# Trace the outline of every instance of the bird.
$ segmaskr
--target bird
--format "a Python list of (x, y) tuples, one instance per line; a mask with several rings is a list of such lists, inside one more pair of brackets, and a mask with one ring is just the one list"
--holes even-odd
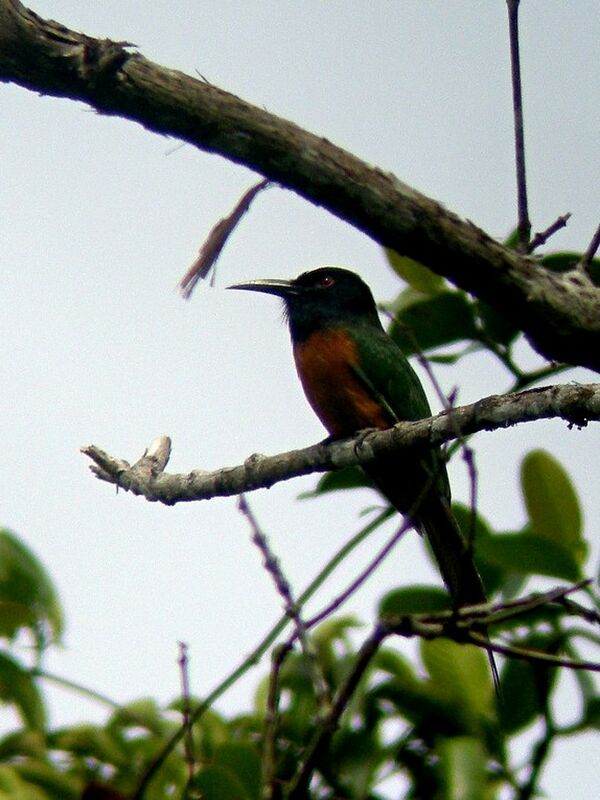
[[(344, 268), (326, 266), (306, 271), (293, 280), (258, 280), (235, 284), (227, 288), (267, 293), (281, 298), (290, 332), (296, 369), (307, 399), (332, 439), (349, 437), (365, 429), (386, 429), (401, 421), (414, 421), (431, 416), (430, 404), (418, 376), (399, 347), (383, 328), (371, 290), (358, 274)], [(418, 531), (427, 537), (454, 608), (484, 604), (487, 600), (483, 583), (474, 563), (472, 548), (452, 513), (450, 487), (443, 454), (439, 448), (419, 446), (381, 457), (362, 467), (377, 489)], [(495, 683), (498, 671), (490, 658)]]

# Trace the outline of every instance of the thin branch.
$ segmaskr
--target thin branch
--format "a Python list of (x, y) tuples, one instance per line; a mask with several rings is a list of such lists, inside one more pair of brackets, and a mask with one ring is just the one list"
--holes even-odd
[(539, 247), (544, 244), (552, 236), (559, 230), (566, 226), (568, 221), (571, 217), (571, 213), (567, 213), (558, 217), (548, 228), (541, 232), (536, 233), (529, 244), (526, 252), (532, 253)]
[(338, 595), (323, 609), (305, 622), (306, 628), (310, 629), (327, 618), (341, 607), (360, 587), (375, 571), (382, 562), (393, 549), (402, 537), (411, 527), (410, 521), (406, 521), (402, 525), (392, 536), (379, 552), (354, 580), (350, 584), (345, 590)]
[(515, 373), (515, 381), (513, 385), (510, 389), (511, 392), (517, 392), (527, 388), (533, 384), (557, 375), (569, 369), (573, 369), (571, 364), (561, 364), (553, 362), (538, 369), (527, 372), (521, 372)]
[[(265, 654), (290, 622), (288, 615), (284, 614), (268, 632), (250, 654), (225, 677), (193, 711), (191, 719), (192, 724), (196, 723), (214, 704), (222, 696), (252, 667), (257, 665)], [(364, 527), (339, 549), (320, 571), (298, 598), (298, 605), (302, 606), (312, 597), (341, 563), (357, 547), (386, 519), (390, 516), (390, 511), (386, 509)], [(148, 786), (168, 756), (177, 745), (184, 733), (184, 728), (180, 727), (170, 738), (162, 749), (149, 765), (142, 777), (131, 800), (142, 800)]]
[[(171, 505), (176, 503), (210, 499), (217, 496), (229, 496), (269, 486), (280, 481), (316, 472), (324, 472), (373, 461), (385, 455), (413, 445), (438, 445), (456, 438), (485, 430), (493, 430), (539, 419), (562, 418), (572, 425), (583, 427), (588, 421), (600, 419), (600, 384), (558, 385), (501, 396), (492, 396), (421, 421), (400, 423), (386, 431), (361, 432), (356, 437), (338, 442), (324, 443), (274, 456), (252, 455), (240, 466), (223, 468), (212, 472), (196, 470), (187, 474), (170, 474), (160, 471), (171, 445), (167, 437), (155, 441), (147, 453), (133, 467), (126, 461), (109, 455), (93, 444), (81, 449), (94, 463), (89, 467), (96, 477), (149, 500)], [(162, 453), (157, 461), (156, 452)]]
[[(579, 616), (589, 621), (596, 621), (596, 615), (590, 616), (590, 610), (573, 601), (565, 599), (570, 595), (578, 591), (589, 588), (591, 579), (585, 579), (570, 586), (553, 589), (543, 593), (533, 593), (523, 598), (519, 598), (490, 607), (486, 620), (491, 627), (497, 625), (508, 619), (515, 619), (535, 609), (547, 604), (558, 604), (564, 606), (567, 612), (575, 616)], [(486, 614), (485, 605), (482, 609), (482, 613)], [(467, 610), (467, 614), (472, 614), (472, 610)], [(463, 612), (457, 611), (458, 617)]]
[(570, 362), (600, 369), (600, 350), (597, 345), (600, 328), (600, 292), (584, 283), (575, 285), (572, 274), (560, 274), (541, 268), (535, 259), (504, 246), (469, 221), (462, 220), (431, 198), (426, 197), (391, 174), (370, 165), (322, 138), (244, 101), (208, 83), (153, 63), (121, 42), (95, 39), (35, 15), (16, 0), (0, 0), (0, 80), (16, 83), (33, 91), (86, 102), (99, 112), (128, 118), (159, 134), (175, 137), (206, 151), (219, 154), (236, 163), (243, 164), (336, 215), (383, 245), (413, 258), (490, 304), (524, 330), (536, 348), (551, 360)]
[[(504, 645), (490, 640), (487, 635), (480, 632), (482, 626), (489, 628), (501, 620), (516, 619), (532, 609), (560, 602), (565, 596), (586, 586), (587, 580), (575, 585), (551, 590), (547, 593), (534, 595), (511, 602), (492, 605), (487, 603), (459, 609), (428, 614), (413, 614), (387, 618), (381, 623), (388, 634), (392, 633), (408, 638), (416, 636), (427, 640), (443, 637), (459, 642), (473, 644), (487, 651), (551, 667), (557, 667), (595, 672), (600, 672), (600, 663), (562, 657), (536, 650), (510, 645)], [(580, 616), (574, 606), (568, 610)]]
[(318, 707), (321, 714), (327, 713), (330, 704), (329, 693), (325, 677), (313, 645), (308, 636), (306, 627), (301, 615), (300, 609), (293, 597), (290, 585), (281, 568), (279, 561), (272, 551), (266, 536), (260, 528), (256, 519), (243, 493), (238, 500), (238, 508), (248, 521), (252, 534), (252, 540), (262, 554), (265, 568), (272, 578), (278, 593), (283, 600), (285, 612), (294, 623), (296, 637), (299, 641), (303, 652), (307, 660), (315, 688)]
[(583, 257), (579, 263), (578, 268), (587, 274), (592, 279), (591, 267), (592, 261), (600, 245), (600, 226), (599, 224), (586, 251)]
[(184, 739), (185, 758), (188, 768), (188, 782), (190, 785), (194, 777), (195, 765), (195, 759), (193, 735), (193, 730), (191, 722), (191, 711), (190, 690), (188, 666), (188, 651), (187, 644), (183, 642), (178, 642), (179, 654), (178, 663), (180, 668), (181, 682), (182, 726), (185, 732)]
[[(527, 800), (540, 794), (538, 784), (541, 774), (542, 768), (548, 757), (557, 732), (553, 718), (551, 706), (549, 700), (549, 694), (544, 692), (543, 703), (544, 707), (542, 716), (544, 724), (544, 729), (540, 738), (533, 748), (529, 763), (530, 770), (526, 781), (520, 788), (518, 796), (518, 800)], [(544, 680), (547, 676), (547, 672), (540, 676)]]
[(474, 631), (468, 636), (468, 641), (492, 652), (518, 659), (551, 667), (561, 667), (573, 670), (581, 670), (593, 672), (600, 672), (600, 663), (596, 662), (564, 658), (539, 651), (493, 642)]
[(183, 297), (189, 299), (198, 281), (205, 278), (213, 267), (229, 238), (238, 224), (249, 208), (256, 195), (266, 188), (269, 184), (269, 180), (264, 179), (245, 192), (229, 215), (223, 218), (213, 227), (199, 252), (198, 256), (180, 282), (179, 286)]
[(519, 246), (522, 253), (527, 251), (530, 238), (531, 228), (528, 211), (525, 160), (525, 151), (520, 59), (518, 15), (520, 0), (507, 0), (509, 23), (509, 32), (514, 123), (516, 171), (517, 183), (518, 221)]
[(66, 678), (61, 676), (56, 675), (36, 666), (29, 670), (29, 674), (34, 678), (39, 678), (49, 681), (62, 688), (68, 691), (74, 692), (89, 700), (92, 700), (106, 706), (113, 711), (131, 717), (132, 722), (136, 723), (143, 724), (143, 720), (139, 718), (127, 708), (111, 698), (95, 690)]
[(271, 659), (271, 668), (265, 718), (263, 728), (263, 741), (261, 765), (261, 784), (263, 788), (263, 800), (270, 800), (276, 796), (275, 766), (276, 762), (276, 739), (280, 693), (280, 674), (283, 663), (291, 648), (290, 643), (273, 648)]
[(305, 800), (310, 782), (315, 769), (321, 755), (328, 746), (337, 727), (340, 719), (373, 657), (388, 634), (383, 626), (377, 625), (372, 634), (363, 644), (359, 651), (349, 674), (337, 695), (330, 713), (327, 718), (317, 730), (307, 749), (307, 753), (293, 780), (289, 791), (286, 796), (290, 800)]

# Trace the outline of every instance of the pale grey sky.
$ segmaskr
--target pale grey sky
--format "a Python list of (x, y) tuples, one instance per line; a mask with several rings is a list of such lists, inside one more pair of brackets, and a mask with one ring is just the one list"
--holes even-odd
[[(275, 300), (221, 290), (228, 283), (259, 277), (291, 277), (306, 268), (330, 262), (358, 269), (382, 301), (399, 291), (376, 244), (331, 216), (274, 187), (259, 198), (222, 255), (216, 289), (201, 287), (187, 304), (174, 289), (210, 228), (257, 177), (241, 167), (152, 134), (127, 121), (99, 116), (81, 104), (38, 96), (15, 86), (1, 85), (0, 255), (4, 285), (0, 328), (3, 354), (2, 429), (2, 520), (29, 543), (55, 578), (67, 615), (65, 647), (50, 654), (48, 668), (123, 701), (150, 694), (165, 701), (177, 694), (176, 641), (189, 643), (194, 694), (204, 695), (253, 647), (281, 610), (233, 499), (166, 508), (112, 490), (91, 477), (78, 447), (91, 442), (133, 461), (154, 436), (167, 432), (173, 439), (172, 471), (236, 464), (254, 451), (272, 453), (312, 443), (324, 434), (301, 394)], [(134, 42), (147, 58), (195, 74), (328, 138), (396, 175), (501, 238), (515, 225), (515, 201), (506, 12), (503, 0), (400, 0), (393, 2), (165, 2), (46, 2), (31, 0), (33, 10), (89, 34)], [(522, 4), (522, 52), (531, 215), (537, 231), (568, 210), (573, 220), (553, 241), (556, 249), (583, 249), (599, 221), (600, 17), (596, 0), (569, 3), (525, 0)], [(586, 529), (598, 561), (597, 427), (570, 433), (557, 421), (477, 438), (481, 509), (501, 528), (524, 522), (516, 466), (528, 448), (543, 446), (567, 464), (586, 508)], [(315, 483), (310, 477), (252, 495), (251, 502), (296, 590), (302, 590), (325, 560), (362, 524), (357, 515), (373, 494), (298, 503), (295, 496)], [(590, 736), (560, 745), (543, 784), (551, 796), (587, 799), (600, 791)], [(367, 622), (381, 593), (400, 582), (435, 579), (420, 544), (411, 536), (349, 606)], [(507, 388), (507, 374), (490, 358), (473, 358), (459, 370), (441, 369), (438, 376), (447, 390), (458, 384), (463, 402)], [(51, 688), (53, 721), (103, 720), (106, 710)], [(264, 665), (222, 699), (218, 707), (230, 713), (249, 704)], [(330, 599), (366, 556), (364, 550), (317, 599), (314, 609)], [(459, 462), (452, 469), (454, 496), (466, 500), (468, 481)], [(564, 683), (565, 715), (569, 716), (569, 682)], [(563, 379), (594, 380), (578, 370)]]

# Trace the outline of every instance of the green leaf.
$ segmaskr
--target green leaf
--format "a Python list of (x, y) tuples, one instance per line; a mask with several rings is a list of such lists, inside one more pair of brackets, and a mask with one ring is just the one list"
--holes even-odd
[(440, 759), (439, 769), (443, 787), (442, 797), (446, 800), (481, 800), (487, 795), (486, 788), (486, 774), (487, 754), (481, 741), (475, 738), (463, 736), (443, 739), (437, 747), (437, 752)]
[(357, 466), (353, 466), (336, 471), (327, 473), (320, 478), (314, 490), (303, 493), (299, 495), (299, 499), (310, 499), (331, 492), (335, 491), (367, 487), (372, 488), (372, 483), (361, 468)]
[(600, 730), (600, 697), (596, 696), (596, 697), (589, 698), (586, 704), (584, 719), (586, 726)]
[(214, 760), (215, 766), (221, 766), (234, 774), (244, 787), (249, 798), (259, 798), (261, 785), (261, 762), (255, 748), (248, 744), (236, 743), (227, 743), (215, 749)]
[(49, 734), (49, 743), (52, 749), (66, 751), (76, 756), (95, 759), (102, 763), (125, 766), (128, 760), (127, 755), (120, 741), (108, 730), (92, 724), (84, 723), (55, 731)]
[(201, 792), (202, 800), (252, 800), (251, 796), (237, 776), (233, 772), (221, 765), (209, 765), (202, 768), (200, 772), (193, 778), (193, 786)]
[(437, 639), (432, 641), (422, 640), (420, 644), (421, 658), (432, 680), (436, 685), (441, 695), (460, 708), (461, 714), (467, 722), (492, 713), (494, 698), (493, 689), (488, 660), (482, 649), (472, 646), (460, 645), (450, 640)]
[[(523, 729), (542, 713), (550, 693), (556, 681), (558, 670), (540, 664), (517, 659), (508, 659), (501, 673), (501, 695), (508, 700), (499, 705), (500, 717), (504, 731), (511, 734)], [(516, 643), (521, 648), (550, 652), (556, 649), (555, 636), (547, 634), (541, 634), (536, 632)]]
[(407, 256), (403, 256), (394, 250), (386, 248), (384, 251), (387, 259), (390, 265), (397, 275), (402, 278), (405, 282), (422, 293), (431, 295), (437, 293), (442, 290), (445, 284), (445, 280), (442, 276), (438, 275), (421, 263)]
[(428, 362), (450, 366), (455, 364), (465, 355), (472, 352), (472, 348), (469, 347), (458, 353), (454, 354), (446, 354), (440, 353), (428, 355)]
[(44, 735), (42, 730), (38, 729), (23, 729), (10, 733), (0, 740), (0, 763), (5, 762), (16, 757), (29, 757), (40, 758), (44, 756), (46, 752), (46, 744)]
[(25, 724), (29, 727), (35, 729), (43, 729), (46, 723), (46, 713), (42, 697), (35, 682), (30, 673), (26, 670), (15, 660), (5, 653), (0, 653), (0, 699), (6, 703), (14, 704), (18, 710)]
[(353, 646), (349, 636), (350, 632), (362, 626), (354, 615), (346, 615), (338, 617), (334, 617), (320, 624), (312, 635), (313, 642), (320, 663), (323, 669), (331, 672), (336, 671), (341, 655), (353, 652)]
[(478, 332), (475, 324), (474, 305), (464, 292), (448, 290), (433, 296), (420, 299), (401, 309), (397, 312), (389, 333), (406, 355), (426, 350), (466, 339), (478, 339)]
[[(46, 644), (46, 636), (40, 625), (48, 626), (53, 637), (58, 640), (62, 631), (63, 623), (62, 610), (52, 581), (39, 561), (24, 543), (8, 530), (0, 530), (0, 607), (4, 606), (3, 611), (0, 615), (0, 635), (13, 639), (21, 628), (26, 627), (31, 630), (39, 646)], [(31, 614), (35, 621), (31, 624)]]
[(0, 601), (0, 636), (3, 636), (10, 640), (14, 639), (18, 632), (22, 629), (28, 629), (35, 632), (38, 621), (38, 614), (30, 607), (22, 603), (7, 601)]
[(48, 797), (40, 790), (25, 783), (19, 775), (16, 766), (0, 765), (0, 798), (3, 800), (48, 800)]
[[(141, 727), (145, 728), (149, 731), (160, 735), (164, 735), (169, 727), (156, 701), (151, 698), (141, 698), (120, 707), (111, 717), (106, 729), (111, 733), (119, 729), (124, 728), (133, 727), (137, 728)], [(170, 708), (175, 707), (174, 703)]]
[[(211, 708), (203, 713), (201, 717), (194, 725), (194, 738), (199, 744), (202, 753), (205, 758), (212, 758), (214, 753), (218, 747), (228, 741), (231, 736), (227, 721), (222, 716)], [(266, 706), (266, 700), (267, 696), (265, 693), (265, 702), (263, 706), (263, 711)], [(268, 690), (268, 681), (264, 686)]]
[(510, 320), (496, 309), (484, 302), (480, 300), (475, 303), (477, 315), (482, 328), (485, 335), (494, 342), (506, 346), (513, 342), (520, 332), (520, 329)]
[[(541, 263), (549, 270), (560, 273), (574, 269), (582, 258), (583, 254), (579, 252), (568, 251), (547, 254), (541, 259)], [(595, 285), (600, 285), (600, 258), (592, 258), (589, 269), (592, 280)]]
[(554, 272), (561, 273), (574, 269), (582, 257), (582, 253), (570, 251), (566, 251), (562, 252), (557, 252), (544, 255), (541, 259), (541, 263), (548, 269)]
[(349, 730), (346, 726), (335, 737), (331, 748), (332, 762), (343, 786), (350, 788), (350, 797), (363, 798), (370, 797), (369, 790), (372, 784), (373, 777), (383, 759), (383, 751), (376, 737), (372, 732), (363, 728), (356, 730)]
[(520, 241), (519, 228), (515, 227), (508, 235), (505, 239), (503, 243), (507, 248), (515, 249)]
[(382, 599), (379, 606), (379, 617), (394, 616), (400, 616), (418, 613), (433, 613), (451, 608), (450, 598), (447, 592), (437, 587), (425, 586), (410, 586), (394, 590), (386, 594)]
[(352, 631), (362, 627), (362, 624), (355, 615), (345, 615), (329, 619), (319, 625), (313, 635), (314, 640), (316, 647), (322, 647), (326, 645), (332, 645), (336, 642), (342, 642), (345, 646), (349, 644), (348, 634)]
[(375, 669), (392, 677), (400, 681), (401, 684), (410, 685), (416, 684), (418, 680), (413, 665), (407, 658), (396, 652), (388, 648), (384, 648), (377, 651), (372, 662)]
[(43, 791), (42, 797), (57, 800), (78, 800), (81, 796), (81, 787), (79, 781), (62, 773), (53, 766), (42, 760), (30, 760), (15, 767), (23, 779), (31, 786)]
[[(474, 559), (486, 590), (486, 594), (489, 598), (502, 588), (503, 590), (507, 576), (504, 569), (486, 559), (484, 550), (481, 545), (484, 539), (488, 539), (492, 535), (492, 531), (488, 523), (481, 515), (476, 513), (474, 525)], [(452, 509), (453, 513), (465, 537), (469, 537), (473, 524), (473, 514), (471, 509), (462, 503), (452, 503)]]
[(560, 463), (550, 454), (543, 450), (535, 450), (526, 455), (521, 466), (521, 484), (532, 532), (551, 541), (558, 543), (569, 550), (577, 563), (582, 566), (587, 556), (587, 545), (582, 536), (582, 515), (577, 494), (567, 473)]
[(541, 536), (526, 532), (522, 533), (496, 534), (477, 543), (477, 553), (489, 563), (498, 567), (505, 571), (524, 575), (535, 574), (558, 578), (572, 582), (581, 581), (582, 575), (580, 568), (571, 551), (560, 544)]

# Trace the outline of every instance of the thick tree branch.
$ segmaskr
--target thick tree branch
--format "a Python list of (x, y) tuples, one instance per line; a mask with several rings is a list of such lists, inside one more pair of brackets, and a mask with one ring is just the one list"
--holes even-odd
[(255, 170), (345, 220), (385, 246), (411, 256), (502, 311), (523, 329), (540, 352), (551, 359), (600, 369), (600, 292), (584, 273), (555, 274), (545, 269), (534, 259), (507, 249), (468, 221), (461, 220), (438, 203), (407, 186), (391, 174), (372, 167), (327, 141), (207, 83), (162, 67), (129, 50), (126, 43), (94, 39), (38, 17), (16, 0), (0, 0), (0, 80), (13, 82), (37, 92), (84, 101), (101, 112), (133, 120), (158, 133), (173, 136)]
[(280, 481), (307, 474), (335, 470), (361, 463), (367, 463), (389, 452), (417, 444), (438, 445), (458, 437), (485, 430), (493, 430), (544, 418), (563, 418), (572, 425), (583, 426), (589, 421), (600, 420), (600, 384), (553, 386), (502, 396), (491, 396), (472, 404), (445, 411), (431, 418), (415, 422), (403, 422), (386, 431), (363, 432), (353, 438), (338, 442), (317, 444), (303, 449), (273, 456), (253, 455), (241, 465), (210, 472), (195, 470), (187, 474), (169, 474), (164, 472), (170, 453), (170, 441), (167, 436), (156, 440), (137, 463), (132, 466), (126, 461), (111, 456), (92, 444), (81, 449), (94, 463), (90, 468), (97, 477), (135, 494), (169, 505), (179, 502), (209, 499), (218, 496), (229, 496), (261, 488), (267, 488)]

